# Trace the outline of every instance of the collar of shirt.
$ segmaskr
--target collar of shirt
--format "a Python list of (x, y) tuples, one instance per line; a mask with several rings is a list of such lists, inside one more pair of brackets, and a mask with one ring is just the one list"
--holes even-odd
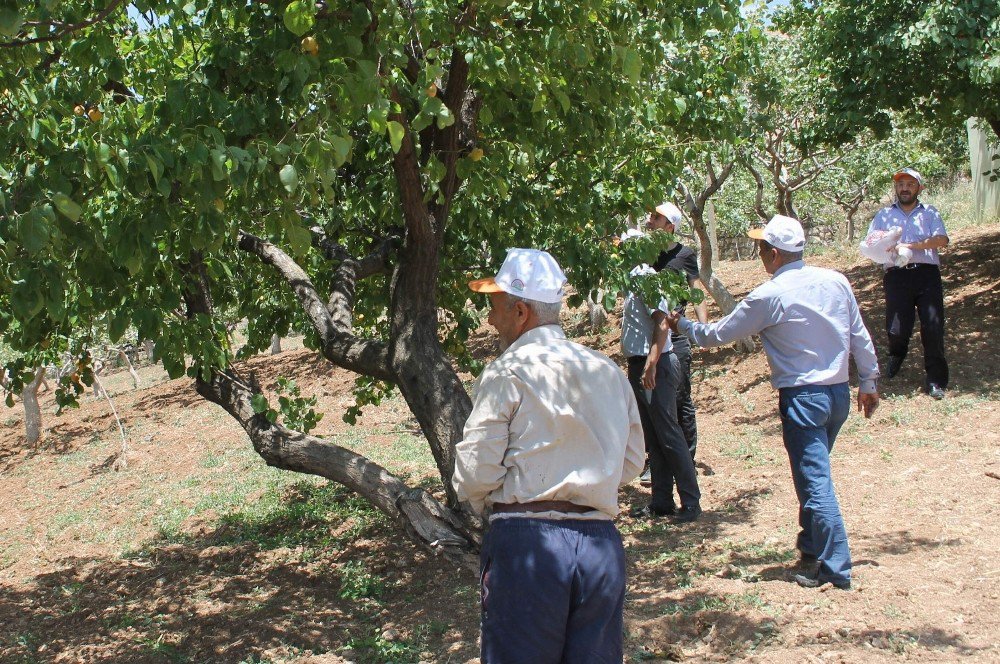
[(791, 270), (800, 269), (805, 266), (804, 260), (800, 259), (783, 265), (772, 275), (771, 280), (775, 279), (786, 272)]
[(543, 343), (550, 340), (561, 339), (566, 339), (565, 334), (559, 325), (553, 324), (548, 324), (533, 328), (525, 332), (512, 343), (508, 347), (501, 355), (505, 355), (519, 348), (532, 343)]
[(915, 206), (911, 211), (907, 213), (902, 209), (897, 201), (893, 202), (893, 203), (890, 207), (897, 209), (899, 212), (908, 217), (918, 211), (926, 209), (926, 205), (918, 200)]

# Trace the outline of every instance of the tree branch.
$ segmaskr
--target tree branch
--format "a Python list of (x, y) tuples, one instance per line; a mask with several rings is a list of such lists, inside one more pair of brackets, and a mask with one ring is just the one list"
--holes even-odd
[(108, 6), (93, 18), (87, 20), (77, 24), (66, 25), (61, 29), (56, 32), (46, 36), (27, 39), (15, 40), (8, 42), (0, 42), (0, 48), (18, 47), (33, 44), (54, 41), (59, 39), (66, 35), (93, 25), (103, 20), (124, 3), (124, 0), (113, 0)]
[(339, 315), (335, 318), (322, 300), (305, 271), (278, 246), (240, 230), (238, 247), (257, 256), (264, 262), (275, 268), (291, 287), (304, 312), (321, 339), (323, 356), (336, 365), (363, 375), (368, 375), (380, 380), (395, 381), (395, 377), (390, 369), (386, 347), (378, 341), (357, 338), (353, 333), (349, 315)]

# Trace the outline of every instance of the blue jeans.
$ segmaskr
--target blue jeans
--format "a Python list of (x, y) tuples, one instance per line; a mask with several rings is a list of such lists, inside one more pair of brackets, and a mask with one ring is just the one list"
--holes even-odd
[(503, 518), (492, 521), (485, 537), (481, 553), (481, 660), (483, 664), (620, 664), (623, 660), (623, 606), (625, 590), (625, 559), (621, 538), (612, 521), (569, 519)]
[(789, 457), (794, 484), (799, 503), (799, 523), (801, 528), (796, 545), (803, 554), (815, 556), (820, 561), (819, 578), (824, 581), (850, 581), (851, 560), (846, 531), (831, 477), (829, 454), (839, 431), (850, 411), (850, 391), (847, 383), (826, 386), (816, 385), (782, 388), (779, 392), (779, 410), (781, 415), (784, 444)]

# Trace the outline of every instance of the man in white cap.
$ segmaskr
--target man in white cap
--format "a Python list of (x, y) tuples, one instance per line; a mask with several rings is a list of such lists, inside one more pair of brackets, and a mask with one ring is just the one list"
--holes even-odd
[[(692, 356), (690, 340), (682, 334), (672, 333), (673, 351), (678, 360), (681, 369), (677, 391), (677, 418), (692, 458), (695, 458), (697, 447), (696, 409), (691, 394), (691, 372)], [(707, 294), (707, 289), (701, 279), (696, 255), (693, 249), (675, 241), (669, 248), (661, 253), (653, 265), (654, 270), (670, 269), (685, 276), (690, 287), (699, 289)], [(656, 207), (647, 220), (646, 227), (650, 230), (663, 230), (675, 235), (679, 234), (683, 224), (683, 214), (673, 203), (666, 202)], [(697, 320), (703, 323), (708, 321), (708, 309), (706, 299), (693, 306)], [(687, 307), (687, 302), (682, 302), (681, 306)]]
[(622, 661), (625, 566), (622, 540), (612, 520), (618, 512), (618, 488), (637, 477), (643, 465), (643, 434), (636, 403), (626, 377), (610, 358), (566, 339), (558, 320), (566, 277), (550, 254), (532, 249), (511, 249), (496, 277), (470, 282), (471, 290), (490, 295), (489, 323), (497, 330), (504, 351), (483, 371), (474, 389), (474, 406), (465, 426), (463, 439), (456, 447), (456, 464), (453, 482), (459, 498), (478, 514), (491, 514), (481, 553), (481, 652), (483, 664)]
[(818, 563), (812, 572), (795, 575), (795, 581), (804, 587), (816, 587), (828, 582), (841, 589), (851, 588), (851, 560), (845, 527), (831, 478), (829, 455), (836, 437), (849, 412), (848, 358), (853, 355), (860, 382), (856, 406), (869, 418), (878, 404), (876, 355), (848, 280), (838, 272), (805, 264), (802, 258), (805, 241), (803, 229), (796, 219), (777, 214), (764, 228), (751, 230), (749, 236), (758, 240), (759, 256), (771, 279), (752, 291), (730, 314), (714, 324), (694, 323), (674, 313), (669, 318), (670, 326), (705, 347), (722, 345), (755, 334), (760, 334), (772, 373), (771, 384), (778, 389), (783, 438), (799, 503), (800, 532), (796, 543), (804, 563)]
[(898, 248), (907, 248), (912, 251), (912, 259), (902, 267), (887, 266), (882, 280), (886, 301), (886, 328), (888, 339), (888, 357), (887, 376), (891, 379), (898, 373), (906, 356), (915, 321), (915, 310), (920, 319), (920, 336), (924, 354), (925, 388), (931, 397), (941, 400), (948, 385), (949, 373), (944, 351), (944, 314), (943, 291), (938, 250), (948, 245), (949, 241), (941, 216), (935, 207), (921, 203), (918, 197), (924, 187), (921, 175), (913, 168), (904, 168), (893, 175), (896, 201), (876, 214), (868, 231), (903, 229)]

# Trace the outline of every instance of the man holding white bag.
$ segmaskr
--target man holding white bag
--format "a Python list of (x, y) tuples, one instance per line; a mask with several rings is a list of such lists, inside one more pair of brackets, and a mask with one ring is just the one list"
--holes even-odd
[(936, 208), (921, 203), (918, 197), (923, 188), (922, 176), (913, 168), (904, 168), (893, 176), (896, 202), (876, 213), (868, 232), (901, 229), (900, 241), (896, 248), (898, 253), (912, 252), (912, 258), (903, 266), (887, 266), (883, 281), (886, 303), (886, 326), (889, 356), (887, 374), (890, 379), (898, 373), (906, 356), (915, 321), (915, 311), (920, 321), (920, 336), (923, 348), (927, 392), (932, 398), (941, 399), (948, 384), (949, 373), (944, 351), (944, 317), (943, 294), (938, 250), (948, 245), (949, 241), (942, 219)]

